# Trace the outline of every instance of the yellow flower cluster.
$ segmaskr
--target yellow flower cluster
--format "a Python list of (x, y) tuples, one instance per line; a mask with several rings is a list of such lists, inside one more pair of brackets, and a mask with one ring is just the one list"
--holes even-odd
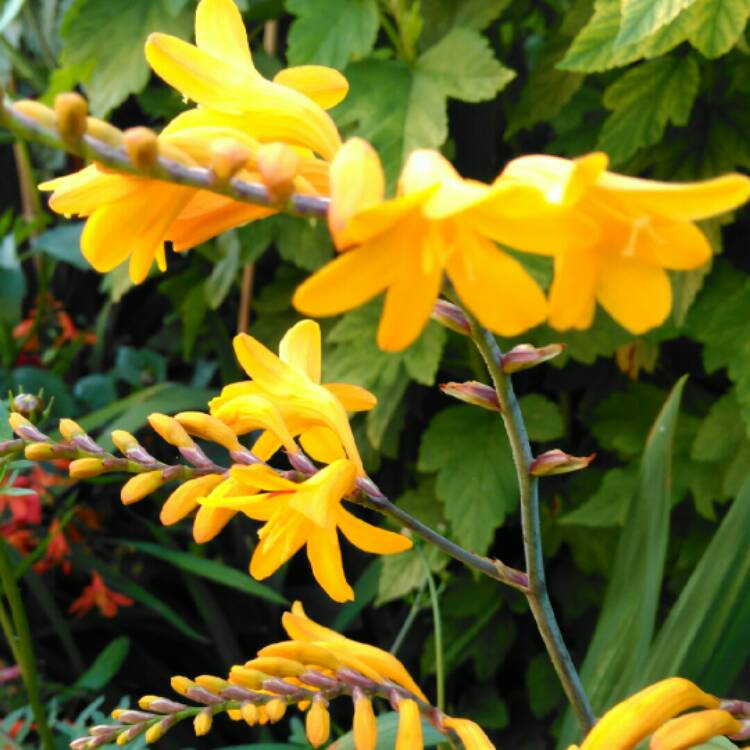
[[(644, 689), (615, 706), (603, 716), (591, 731), (580, 746), (571, 746), (568, 750), (634, 750), (644, 740), (650, 736), (649, 750), (687, 750), (720, 735), (747, 737), (748, 724), (735, 717), (730, 710), (734, 705), (732, 701), (725, 702), (701, 690), (689, 680), (674, 677), (663, 680)], [(704, 710), (683, 714), (687, 709), (700, 708)]]
[[(328, 218), (339, 256), (300, 286), (293, 301), (302, 313), (320, 317), (349, 310), (386, 291), (377, 343), (385, 350), (400, 350), (412, 343), (425, 325), (447, 275), (457, 295), (482, 324), (496, 333), (511, 337), (547, 320), (554, 329), (585, 329), (593, 323), (596, 301), (628, 331), (638, 335), (664, 322), (673, 306), (669, 270), (696, 269), (711, 260), (711, 246), (693, 222), (732, 210), (750, 198), (750, 179), (737, 173), (698, 183), (671, 184), (622, 176), (607, 172), (607, 156), (598, 152), (575, 160), (536, 155), (513, 159), (491, 185), (463, 178), (435, 151), (414, 151), (404, 166), (395, 198), (386, 199), (383, 172), (377, 155), (367, 143), (356, 138), (344, 144), (326, 109), (343, 100), (349, 85), (338, 71), (318, 66), (287, 68), (268, 81), (255, 70), (242, 18), (232, 0), (200, 0), (196, 15), (196, 46), (164, 34), (152, 34), (146, 45), (146, 58), (156, 73), (198, 106), (176, 117), (157, 138), (137, 128), (122, 135), (111, 127), (108, 137), (126, 148), (133, 164), (142, 166), (143, 176), (123, 176), (92, 166), (40, 186), (53, 192), (50, 203), (54, 211), (88, 217), (82, 240), (83, 253), (98, 271), (110, 270), (129, 257), (131, 278), (138, 283), (146, 277), (154, 259), (163, 271), (166, 264), (165, 241), (180, 253), (229, 228), (270, 215), (274, 208), (244, 204), (211, 191), (167, 183), (148, 176), (148, 168), (162, 155), (184, 166), (208, 167), (218, 182), (235, 176), (267, 185), (269, 196), (280, 205), (293, 192), (330, 198)], [(519, 252), (551, 256), (555, 276), (547, 295), (515, 256), (498, 247), (497, 243)]]
[(401, 662), (391, 654), (376, 647), (351, 640), (311, 620), (298, 601), (282, 617), (282, 625), (290, 640), (263, 647), (255, 659), (231, 668), (226, 679), (210, 675), (200, 675), (191, 680), (182, 676), (172, 677), (172, 688), (180, 695), (204, 706), (197, 708), (154, 695), (144, 696), (139, 702), (140, 711), (117, 709), (112, 716), (122, 724), (92, 728), (92, 736), (76, 739), (70, 746), (76, 750), (87, 750), (98, 737), (117, 740), (122, 746), (143, 732), (148, 742), (155, 741), (179, 721), (192, 717), (196, 736), (205, 735), (211, 730), (214, 716), (225, 711), (232, 720), (243, 720), (251, 726), (280, 720), (291, 705), (306, 712), (306, 734), (312, 746), (317, 749), (329, 740), (331, 725), (328, 705), (335, 698), (349, 696), (353, 703), (353, 733), (356, 750), (376, 750), (378, 739), (378, 724), (372, 702), (377, 698), (387, 700), (400, 715), (395, 750), (421, 750), (423, 746), (422, 722), (426, 721), (447, 737), (460, 740), (465, 750), (493, 750), (494, 746), (477, 724), (467, 719), (448, 717), (432, 705)]
[[(210, 413), (183, 412), (172, 417), (159, 413), (149, 415), (150, 426), (194, 467), (165, 465), (149, 454), (132, 434), (118, 429), (112, 433), (112, 441), (124, 458), (116, 458), (104, 453), (73, 420), (63, 419), (59, 427), (65, 443), (56, 446), (19, 414), (11, 414), (11, 425), (19, 436), (32, 442), (25, 450), (28, 459), (73, 458), (69, 468), (72, 478), (89, 478), (107, 471), (129, 471), (135, 474), (122, 488), (121, 498), (124, 504), (136, 503), (172, 480), (181, 481), (162, 507), (161, 522), (171, 526), (196, 511), (192, 533), (199, 544), (213, 539), (238, 512), (263, 523), (250, 565), (250, 575), (265, 580), (304, 546), (316, 580), (335, 601), (353, 600), (354, 593), (344, 574), (338, 532), (358, 548), (374, 554), (396, 554), (413, 546), (408, 537), (371, 525), (352, 514), (341, 503), (360, 489), (373, 492), (374, 484), (366, 477), (346, 412), (369, 410), (377, 403), (374, 395), (359, 386), (342, 383), (321, 384), (321, 335), (318, 323), (305, 319), (292, 327), (282, 338), (278, 357), (250, 335), (240, 334), (233, 343), (239, 361), (251, 380), (228, 385), (210, 404)], [(218, 466), (207, 457), (194, 438), (215, 443), (229, 452), (231, 467)], [(282, 473), (265, 463), (282, 447), (294, 470)], [(241, 443), (239, 437), (249, 432), (260, 432), (250, 451)], [(310, 459), (326, 465), (318, 470)]]

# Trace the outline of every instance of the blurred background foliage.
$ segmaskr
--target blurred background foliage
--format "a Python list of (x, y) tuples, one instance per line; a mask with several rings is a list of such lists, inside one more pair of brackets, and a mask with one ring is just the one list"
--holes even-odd
[[(544, 481), (542, 515), (551, 594), (566, 637), (598, 709), (645, 683), (677, 672), (716, 692), (750, 696), (750, 545), (750, 276), (747, 210), (721, 232), (720, 220), (703, 223), (716, 254), (712, 267), (674, 275), (675, 308), (668, 324), (636, 340), (600, 311), (591, 331), (562, 335), (541, 326), (524, 339), (536, 344), (563, 340), (569, 347), (561, 360), (515, 378), (532, 439), (539, 450), (558, 446), (578, 456), (596, 451), (598, 460), (585, 472)], [(398, 652), (434, 695), (435, 643), (427, 576), (436, 578), (443, 621), (448, 709), (481, 722), (500, 746), (528, 750), (565, 745), (574, 728), (522, 596), (469, 573), (434, 550), (420, 549), (373, 562), (348, 547), (344, 551), (357, 602), (338, 608), (315, 585), (304, 562), (296, 560), (262, 585), (244, 574), (255, 539), (252, 524), (235, 524), (204, 548), (191, 543), (189, 523), (166, 530), (158, 525), (158, 502), (122, 508), (112, 478), (75, 486), (54, 465), (35, 470), (21, 461), (2, 477), (0, 533), (11, 543), (59, 747), (125, 696), (164, 691), (170, 674), (220, 672), (279, 637), (279, 614), (286, 601), (301, 597), (312, 615), (358, 638)], [(699, 179), (750, 166), (750, 50), (747, 32), (749, 0), (324, 0), (242, 0), (256, 65), (267, 76), (286, 64), (320, 63), (342, 69), (351, 83), (349, 97), (332, 112), (344, 135), (363, 135), (379, 149), (392, 188), (405, 155), (415, 147), (440, 148), (466, 176), (489, 181), (516, 155), (537, 152), (574, 156), (593, 149), (606, 150), (617, 171), (671, 180)], [(101, 277), (89, 270), (79, 251), (80, 222), (56, 222), (32, 187), (37, 181), (82, 166), (74, 159), (3, 135), (0, 156), (3, 173), (0, 224), (0, 392), (43, 389), (55, 416), (71, 416), (106, 443), (112, 427), (138, 431), (149, 412), (201, 408), (218, 387), (241, 377), (231, 351), (231, 336), (242, 328), (272, 347), (297, 318), (289, 299), (297, 283), (333, 255), (324, 225), (283, 215), (235, 230), (187, 254), (169, 256), (169, 272), (132, 289), (124, 268)], [(432, 324), (417, 343), (401, 354), (381, 353), (374, 342), (379, 301), (325, 322), (325, 379), (356, 382), (376, 392), (381, 405), (354, 423), (367, 468), (399, 505), (470, 549), (522, 566), (516, 487), (501, 421), (488, 412), (447, 403), (435, 383), (487, 376), (467, 341)], [(0, 5), (0, 76), (9, 94), (50, 100), (60, 91), (80, 86), (95, 113), (122, 127), (146, 123), (157, 129), (185, 105), (148, 71), (141, 48), (151, 30), (190, 37), (194, 0), (4, 0)], [(35, 734), (9, 655), (0, 677), (0, 747), (33, 747)], [(298, 722), (260, 731), (223, 723), (212, 732), (212, 745), (307, 746)], [(546, 284), (552, 272), (546, 260), (524, 257), (534, 275)], [(165, 748), (197, 744), (184, 729), (163, 740)]]

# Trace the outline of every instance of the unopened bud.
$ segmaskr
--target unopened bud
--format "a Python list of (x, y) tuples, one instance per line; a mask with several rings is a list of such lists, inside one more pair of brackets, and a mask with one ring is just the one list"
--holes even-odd
[(325, 699), (316, 695), (309, 710), (307, 712), (305, 725), (307, 738), (312, 746), (316, 748), (324, 744), (328, 739), (330, 732), (330, 716), (328, 712)]
[(554, 343), (541, 347), (537, 347), (527, 344), (518, 345), (502, 356), (501, 365), (504, 373), (510, 374), (533, 367), (549, 360), (557, 356), (563, 352), (566, 344)]
[(133, 477), (122, 487), (121, 494), (121, 500), (123, 504), (128, 505), (137, 502), (152, 493), (164, 484), (164, 480), (161, 469), (138, 474)]
[(88, 103), (81, 95), (75, 92), (66, 92), (56, 95), (54, 103), (54, 110), (57, 116), (58, 130), (63, 140), (75, 142), (81, 139), (85, 133), (87, 128)]
[(276, 203), (284, 202), (294, 190), (294, 181), (299, 172), (301, 161), (299, 153), (292, 147), (283, 143), (270, 143), (260, 146), (257, 155), (257, 165), (262, 180), (268, 189), (271, 200)]
[(196, 736), (202, 736), (208, 734), (211, 729), (213, 721), (213, 711), (208, 707), (200, 711), (200, 713), (194, 718), (194, 729)]
[(71, 462), (68, 468), (70, 477), (77, 479), (84, 479), (99, 476), (106, 470), (101, 459), (88, 457), (90, 458), (85, 458), (77, 459)]
[(69, 747), (73, 750), (84, 750), (89, 747), (89, 743), (91, 742), (91, 737), (81, 737), (73, 740), (69, 743)]
[(243, 144), (231, 138), (221, 138), (210, 144), (210, 168), (218, 182), (228, 182), (239, 170), (243, 168), (252, 155), (249, 149)]
[(241, 704), (241, 713), (242, 717), (249, 726), (253, 726), (257, 723), (258, 717), (258, 712), (257, 707), (254, 703), (246, 702)]
[(160, 437), (167, 442), (179, 448), (188, 448), (194, 446), (194, 442), (179, 422), (174, 418), (164, 414), (158, 413), (153, 413), (148, 416), (149, 424)]
[(298, 676), (305, 672), (305, 665), (298, 661), (282, 657), (258, 657), (245, 663), (244, 667), (250, 669), (254, 669), (267, 674), (282, 677)]
[(502, 411), (495, 389), (488, 385), (475, 381), (468, 381), (463, 383), (451, 382), (439, 385), (440, 390), (444, 393), (464, 402), (493, 411)]
[(269, 723), (269, 716), (266, 707), (263, 705), (258, 705), (258, 724), (262, 726)]
[(27, 418), (31, 418), (39, 414), (42, 405), (39, 398), (33, 394), (25, 393), (20, 393), (13, 398), (12, 407), (13, 411), (19, 413)]
[(33, 443), (26, 446), (24, 452), (26, 458), (35, 461), (43, 461), (50, 460), (56, 457), (54, 447), (52, 444), (48, 443), (39, 442), (37, 443)]
[(45, 435), (23, 415), (17, 412), (11, 412), (8, 416), (8, 421), (11, 427), (18, 436), (26, 440), (37, 442), (43, 442), (48, 441), (48, 437)]
[(195, 682), (201, 687), (209, 691), (209, 692), (218, 694), (230, 684), (227, 681), (219, 677), (211, 675), (200, 675), (195, 678)]
[(151, 695), (140, 697), (138, 704), (141, 709), (158, 713), (165, 714), (178, 712), (186, 708), (186, 705), (163, 697)]
[(286, 702), (278, 698), (276, 698), (269, 701), (265, 706), (268, 717), (271, 723), (276, 723), (283, 717), (287, 709), (287, 705)]
[(181, 695), (186, 696), (187, 694), (187, 690), (195, 686), (195, 682), (184, 676), (179, 675), (171, 677), (170, 683), (172, 690)]
[(131, 434), (123, 430), (114, 430), (111, 434), (112, 442), (123, 455), (126, 455), (129, 451), (139, 447), (140, 445), (136, 438)]
[(155, 165), (159, 156), (159, 145), (157, 135), (150, 129), (142, 126), (138, 126), (126, 130), (123, 135), (125, 147), (130, 161), (138, 170), (146, 172), (152, 169)]
[(88, 116), (86, 119), (86, 134), (92, 138), (111, 146), (117, 147), (122, 145), (124, 141), (124, 135), (122, 131), (104, 120)]
[(223, 422), (216, 418), (202, 412), (181, 412), (174, 417), (185, 429), (191, 435), (217, 443), (229, 451), (240, 451), (244, 450), (235, 433)]
[(160, 721), (148, 728), (145, 734), (145, 740), (147, 744), (153, 743), (161, 739), (163, 735), (163, 732)]
[(438, 300), (433, 307), (431, 315), (432, 319), (449, 329), (462, 335), (470, 336), (470, 326), (465, 314), (457, 305), (444, 300)]
[(264, 681), (269, 679), (269, 675), (254, 669), (249, 669), (237, 666), (233, 666), (230, 671), (229, 677), (229, 681), (236, 685), (253, 690), (257, 690), (261, 688)]
[(55, 112), (49, 107), (39, 102), (26, 99), (28, 100), (20, 100), (12, 104), (11, 109), (18, 111), (23, 115), (33, 120), (38, 124), (48, 129), (57, 129), (57, 118)]
[(74, 438), (86, 434), (82, 427), (80, 427), (73, 419), (64, 418), (59, 421), (59, 430), (64, 439), (68, 441), (73, 441)]
[(530, 474), (536, 476), (544, 476), (574, 472), (585, 468), (593, 461), (596, 455), (595, 453), (583, 457), (573, 456), (566, 453), (558, 449), (554, 449), (538, 455), (532, 462), (529, 469)]
[(353, 731), (355, 743), (357, 750), (375, 750), (377, 746), (377, 722), (373, 711), (372, 704), (369, 698), (360, 691), (354, 702), (355, 706), (353, 724)]

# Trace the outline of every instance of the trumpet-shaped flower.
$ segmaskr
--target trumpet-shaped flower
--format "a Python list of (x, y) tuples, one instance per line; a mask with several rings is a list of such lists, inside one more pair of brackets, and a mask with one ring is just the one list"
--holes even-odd
[(303, 546), (307, 545), (307, 554), (316, 580), (335, 601), (352, 600), (355, 596), (344, 575), (337, 530), (339, 529), (349, 541), (364, 551), (379, 554), (392, 554), (409, 549), (413, 545), (407, 537), (373, 526), (357, 518), (342, 507), (341, 500), (355, 489), (356, 467), (350, 460), (341, 459), (324, 468), (310, 478), (298, 484), (280, 476), (265, 465), (235, 466), (230, 470), (230, 486), (221, 485), (199, 501), (204, 507), (240, 511), (252, 518), (266, 523), (258, 532), (259, 540), (250, 564), (250, 575), (259, 580), (267, 578), (286, 562)]
[(521, 250), (545, 237), (554, 247), (563, 247), (571, 235), (586, 230), (577, 217), (553, 211), (540, 190), (510, 179), (491, 186), (462, 178), (439, 153), (422, 150), (411, 153), (400, 178), (397, 198), (384, 200), (384, 176), (378, 156), (366, 142), (353, 138), (340, 150), (331, 166), (331, 205), (328, 221), (338, 248), (346, 251), (301, 284), (294, 296), (294, 305), (303, 313), (314, 316), (332, 315), (357, 307), (387, 289), (377, 342), (384, 350), (399, 351), (413, 342), (427, 323), (446, 272), (460, 298), (483, 325), (502, 335), (515, 335), (544, 321), (547, 312), (544, 293), (519, 262), (498, 248), (488, 237)]
[(340, 138), (333, 122), (324, 109), (333, 106), (343, 99), (349, 89), (346, 80), (338, 71), (320, 66), (304, 66), (280, 71), (272, 81), (265, 79), (254, 66), (242, 17), (233, 0), (201, 0), (196, 10), (195, 29), (196, 45), (192, 45), (178, 38), (160, 33), (151, 34), (146, 44), (146, 59), (157, 74), (186, 97), (207, 108), (241, 118), (252, 134), (261, 141), (280, 141), (309, 148), (327, 159), (331, 159), (340, 145)]
[(589, 327), (593, 321), (596, 300), (618, 322), (631, 333), (639, 334), (663, 323), (671, 310), (672, 292), (667, 270), (684, 270), (698, 268), (709, 261), (712, 252), (706, 238), (693, 222), (723, 213), (742, 205), (750, 196), (750, 179), (742, 175), (732, 174), (701, 182), (674, 184), (622, 176), (606, 171), (608, 160), (604, 153), (595, 153), (572, 161), (558, 157), (535, 155), (518, 158), (509, 163), (496, 183), (509, 179), (537, 187), (563, 212), (574, 212), (589, 223), (591, 230), (571, 239), (567, 247), (555, 249), (542, 238), (524, 249), (554, 256), (555, 273), (549, 297), (549, 321), (551, 326), (560, 330)]
[[(348, 384), (321, 384), (321, 337), (319, 325), (311, 320), (304, 320), (294, 325), (281, 339), (278, 357), (250, 335), (240, 334), (234, 338), (234, 348), (239, 362), (252, 381), (232, 384), (224, 388), (219, 396), (210, 402), (211, 414), (226, 423), (239, 435), (259, 428), (255, 399), (260, 398), (275, 404), (292, 436), (299, 436), (300, 442), (313, 458), (328, 463), (346, 456), (353, 462), (359, 475), (364, 472), (346, 412), (370, 410), (376, 404), (376, 398), (363, 388)], [(281, 444), (279, 436), (268, 430), (257, 440), (252, 450), (262, 458), (270, 456)]]
[[(273, 214), (275, 209), (239, 202), (206, 190), (172, 184), (157, 179), (106, 172), (93, 164), (75, 173), (41, 183), (40, 189), (53, 192), (49, 204), (55, 212), (68, 216), (75, 215), (88, 218), (80, 241), (82, 253), (96, 270), (103, 273), (112, 270), (130, 257), (130, 277), (135, 284), (144, 281), (155, 259), (160, 270), (166, 270), (165, 243), (169, 241), (176, 252), (183, 252), (229, 229)], [(222, 140), (238, 144), (248, 152), (247, 169), (241, 169), (237, 175), (249, 181), (259, 181), (259, 176), (252, 170), (259, 143), (243, 132), (221, 124), (221, 118), (212, 118), (206, 112), (193, 116), (189, 112), (172, 122), (159, 137), (159, 147), (171, 158), (187, 166), (211, 166), (211, 145)], [(307, 155), (302, 161), (300, 175), (295, 184), (298, 191), (310, 194), (318, 193), (312, 183), (325, 188), (327, 167)], [(305, 178), (308, 168), (311, 180)]]

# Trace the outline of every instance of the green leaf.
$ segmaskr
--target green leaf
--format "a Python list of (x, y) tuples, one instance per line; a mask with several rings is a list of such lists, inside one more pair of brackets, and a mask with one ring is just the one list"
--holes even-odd
[(421, 0), (420, 9), (423, 22), (422, 35), (420, 41), (426, 45), (432, 44), (444, 36), (452, 29), (456, 27), (462, 27), (482, 31), (498, 17), (510, 4), (512, 0)]
[[(377, 716), (377, 750), (394, 750), (399, 720), (399, 715), (394, 712), (388, 712)], [(445, 737), (423, 719), (422, 724), (423, 743), (425, 747), (432, 747), (446, 741)], [(334, 745), (336, 750), (355, 750), (353, 730), (337, 739)]]
[(288, 216), (283, 216), (274, 217), (274, 225), (275, 243), (278, 251), (283, 259), (294, 264), (305, 271), (315, 271), (332, 259), (334, 252), (332, 242), (325, 221)]
[(518, 496), (514, 467), (502, 422), (497, 414), (469, 406), (454, 406), (439, 412), (432, 420), (422, 437), (419, 453), (418, 470), (425, 472), (437, 472), (436, 493), (445, 506), (445, 517), (450, 522), (454, 537), (459, 544), (481, 554), (485, 553), (494, 537), (494, 531), (502, 525), (506, 515), (516, 507)]
[(597, 528), (603, 528), (624, 525), (634, 495), (637, 488), (637, 474), (632, 466), (625, 468), (614, 468), (606, 473), (597, 491), (580, 506), (559, 519), (559, 524)]
[(694, 680), (706, 690), (721, 695), (729, 689), (744, 663), (750, 648), (746, 635), (750, 626), (750, 547), (747, 543), (747, 530), (750, 525), (750, 482), (746, 482), (739, 495), (716, 531), (676, 602), (672, 607), (653, 644), (642, 680), (646, 684), (676, 673)]
[(13, 324), (17, 323), (21, 317), (21, 305), (26, 292), (26, 280), (18, 256), (14, 239), (12, 234), (7, 234), (0, 243), (0, 323)]
[(608, 152), (614, 164), (621, 164), (641, 148), (651, 145), (660, 140), (668, 123), (682, 126), (687, 123), (700, 83), (700, 75), (697, 63), (690, 57), (667, 56), (653, 61), (643, 63), (627, 72), (606, 89), (604, 96), (604, 105), (613, 112), (605, 122), (599, 137), (599, 147)]
[(288, 604), (288, 600), (267, 585), (257, 582), (246, 574), (219, 562), (186, 552), (172, 549), (154, 543), (131, 540), (121, 540), (126, 544), (140, 551), (169, 563), (182, 570), (235, 589), (247, 594), (278, 604), (284, 605)]
[(82, 270), (91, 270), (91, 266), (82, 255), (80, 248), (80, 239), (84, 222), (67, 222), (45, 231), (32, 240), (32, 246), (35, 252), (42, 252)]
[(740, 416), (740, 410), (735, 391), (730, 391), (715, 402), (699, 428), (692, 446), (691, 457), (697, 461), (718, 461), (728, 457), (736, 451), (737, 446), (747, 439), (747, 430)]
[[(616, 549), (612, 572), (599, 618), (581, 670), (581, 678), (596, 713), (601, 713), (642, 683), (642, 670), (648, 657), (659, 601), (668, 540), (671, 503), (671, 463), (672, 447), (682, 394), (686, 380), (684, 376), (674, 387), (656, 419), (647, 440), (640, 466), (638, 488)], [(576, 734), (575, 721), (569, 709), (557, 747), (566, 748)]]
[(540, 653), (530, 661), (526, 671), (526, 685), (529, 698), (529, 707), (536, 718), (542, 718), (555, 709), (564, 697), (563, 691), (559, 681), (556, 676), (549, 658), (546, 653)]
[(688, 40), (705, 56), (712, 59), (720, 56), (729, 51), (743, 34), (750, 12), (750, 0), (699, 0), (690, 10), (692, 30)]
[(193, 16), (192, 9), (187, 9), (176, 15), (172, 13), (168, 3), (164, 0), (73, 0), (65, 12), (60, 31), (63, 46), (61, 57), (63, 65), (85, 66), (94, 61), (96, 65), (90, 78), (84, 82), (92, 112), (98, 116), (104, 116), (133, 93), (140, 91), (148, 82), (149, 70), (143, 52), (144, 44), (149, 33), (157, 31), (187, 38), (190, 34)]
[(296, 16), (290, 28), (287, 44), (287, 57), (291, 66), (314, 63), (341, 69), (352, 60), (364, 57), (372, 50), (377, 36), (379, 21), (377, 0), (327, 0), (324, 13), (318, 4), (303, 0), (286, 0), (286, 10)]
[(216, 243), (221, 253), (221, 257), (215, 264), (210, 275), (206, 281), (204, 287), (205, 298), (209, 309), (214, 310), (218, 309), (226, 298), (236, 278), (239, 269), (240, 249), (240, 243), (236, 232), (230, 231), (221, 234), (217, 239)]
[(130, 639), (126, 637), (119, 637), (111, 642), (101, 651), (92, 664), (76, 681), (72, 687), (78, 689), (94, 692), (102, 691), (119, 671), (127, 656), (130, 648)]
[(622, 0), (620, 30), (615, 42), (617, 48), (641, 41), (672, 21), (686, 9), (696, 2), (696, 0)]
[(520, 398), (519, 402), (530, 440), (544, 442), (562, 437), (564, 433), (564, 426), (559, 407), (547, 398), (539, 394), (529, 394)]

